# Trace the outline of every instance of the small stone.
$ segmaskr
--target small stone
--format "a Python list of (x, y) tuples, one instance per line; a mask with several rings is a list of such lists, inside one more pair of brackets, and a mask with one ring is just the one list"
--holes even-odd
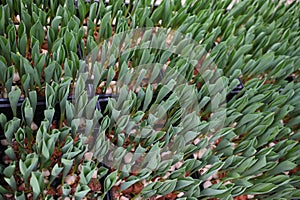
[(88, 152), (84, 154), (84, 157), (85, 159), (90, 161), (91, 159), (92, 161), (93, 153), (92, 152)]
[(102, 81), (99, 86), (99, 87), (103, 88), (104, 87), (106, 83), (103, 81)]
[(202, 169), (201, 170), (201, 174), (203, 174), (210, 169), (212, 165), (207, 165)]
[(14, 72), (13, 81), (13, 82), (17, 82), (20, 81), (20, 77), (18, 72)]
[(116, 182), (115, 185), (116, 186), (120, 186), (122, 182), (125, 182), (122, 180), (120, 180)]
[(238, 122), (234, 122), (231, 127), (233, 128), (236, 127), (237, 123)]
[(176, 169), (175, 170), (175, 165), (173, 165), (170, 167), (170, 171), (175, 171)]
[(227, 181), (222, 184), (226, 185), (231, 184), (233, 182), (229, 181)]
[(41, 49), (41, 53), (43, 54), (47, 54), (48, 52), (49, 51), (45, 49)]
[(201, 159), (202, 158), (204, 154), (207, 150), (208, 149), (205, 148), (201, 149), (198, 153), (198, 158)]
[(128, 152), (124, 157), (124, 162), (127, 164), (131, 162), (133, 156), (132, 153)]
[(97, 178), (98, 176), (97, 172), (98, 174), (98, 169), (95, 169), (93, 174), (92, 177), (93, 178)]
[(66, 183), (69, 185), (72, 185), (76, 182), (77, 176), (75, 175), (68, 175), (67, 177), (66, 175), (65, 182)]
[(1, 145), (6, 146), (8, 146), (8, 143), (6, 139), (2, 139), (1, 141)]
[(81, 172), (82, 170), (82, 164), (79, 164), (78, 167), (78, 171)]
[(184, 162), (179, 162), (175, 164), (175, 168), (179, 169), (182, 165), (183, 163)]
[(274, 142), (271, 142), (269, 145), (269, 147), (272, 147), (276, 145)]
[(45, 178), (46, 177), (50, 176), (50, 171), (46, 169), (44, 169), (42, 170), (42, 174)]
[(181, 197), (184, 195), (184, 192), (181, 192), (176, 196), (180, 198)]
[(106, 94), (112, 94), (112, 88), (110, 87), (109, 86), (106, 90)]
[(212, 184), (210, 181), (206, 181), (205, 183), (204, 181), (203, 187), (206, 188), (210, 187)]
[(161, 178), (165, 179), (168, 179), (171, 173), (170, 172), (166, 172), (166, 174)]
[(6, 89), (5, 90), (2, 94), (3, 99), (4, 98), (8, 98), (8, 95)]
[(193, 143), (196, 145), (202, 140), (200, 138), (196, 138)]
[(212, 174), (212, 176), (214, 179), (218, 179), (219, 177), (217, 172), (216, 172)]
[(17, 21), (20, 22), (20, 15), (17, 15), (16, 18)]
[(13, 194), (5, 194), (5, 197), (10, 198), (14, 197), (13, 196)]
[(27, 196), (28, 199), (31, 199), (32, 195), (31, 193), (28, 193)]
[(33, 122), (31, 124), (31, 129), (34, 131), (38, 130), (38, 126)]
[(10, 160), (7, 159), (5, 161), (4, 159), (4, 164), (8, 165), (13, 162), (11, 161), (13, 160), (8, 159)]

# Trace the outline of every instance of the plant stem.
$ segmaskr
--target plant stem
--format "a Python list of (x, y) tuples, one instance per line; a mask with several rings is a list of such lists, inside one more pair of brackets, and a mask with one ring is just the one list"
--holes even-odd
[(103, 200), (107, 192), (103, 192), (102, 196), (101, 194), (101, 199)]
[(63, 125), (64, 117), (65, 114), (63, 113), (62, 112), (60, 116), (59, 129), (61, 129)]
[(133, 4), (133, 0), (130, 0), (129, 4), (124, 16), (125, 18), (127, 16), (129, 11), (131, 8)]
[(2, 96), (5, 92), (5, 85), (4, 80), (2, 84), (1, 82), (1, 84)]

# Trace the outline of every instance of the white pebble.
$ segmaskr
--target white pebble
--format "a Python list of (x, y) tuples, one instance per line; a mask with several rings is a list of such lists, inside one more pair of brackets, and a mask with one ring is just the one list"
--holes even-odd
[(77, 175), (68, 175), (67, 177), (66, 175), (65, 182), (66, 183), (69, 185), (73, 185), (75, 182), (77, 177), (75, 176)]
[(90, 161), (91, 159), (92, 161), (93, 153), (92, 152), (88, 152), (84, 154), (84, 157), (85, 159)]
[(42, 170), (42, 174), (45, 178), (46, 177), (50, 176), (50, 174), (49, 170), (45, 169)]

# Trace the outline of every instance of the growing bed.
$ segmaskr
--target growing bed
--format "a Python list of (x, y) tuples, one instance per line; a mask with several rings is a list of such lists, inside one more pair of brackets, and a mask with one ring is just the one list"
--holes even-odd
[(29, 0), (2, 0), (0, 7), (0, 113), (0, 198), (9, 199), (145, 199), (300, 199), (300, 147), (299, 143), (300, 95), (299, 71), (300, 63), (300, 2), (244, 0), (233, 4), (231, 0), (213, 1), (178, 1), (164, 0), (159, 3), (147, 0), (139, 1)]

